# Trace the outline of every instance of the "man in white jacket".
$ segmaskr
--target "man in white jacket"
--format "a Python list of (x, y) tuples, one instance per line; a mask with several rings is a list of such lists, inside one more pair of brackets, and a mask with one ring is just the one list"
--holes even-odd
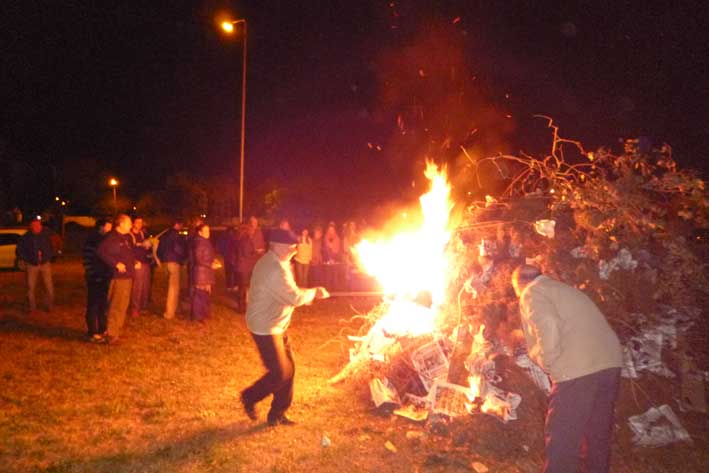
[(295, 307), (311, 303), (315, 299), (321, 299), (329, 297), (327, 290), (321, 287), (302, 289), (297, 286), (293, 277), (290, 262), (295, 253), (297, 240), (291, 232), (277, 228), (270, 233), (269, 251), (260, 258), (254, 267), (249, 294), (249, 303), (246, 313), (246, 324), (251, 333), (267, 371), (261, 378), (241, 393), (241, 401), (248, 416), (253, 420), (257, 419), (255, 404), (273, 393), (273, 398), (267, 420), (270, 426), (294, 424), (285, 414), (292, 402), (294, 373), (295, 367), (286, 331), (289, 325)]
[(516, 269), (512, 276), (512, 284), (520, 300), (520, 314), (529, 356), (551, 375), (553, 384), (550, 396), (545, 428), (545, 446), (546, 460), (543, 471), (547, 473), (575, 473), (582, 441), (586, 444), (586, 471), (590, 473), (604, 473), (609, 471), (609, 458), (613, 427), (614, 408), (619, 386), (620, 370), (623, 364), (622, 351), (618, 338), (596, 305), (580, 290), (544, 275), (535, 266), (523, 265)]

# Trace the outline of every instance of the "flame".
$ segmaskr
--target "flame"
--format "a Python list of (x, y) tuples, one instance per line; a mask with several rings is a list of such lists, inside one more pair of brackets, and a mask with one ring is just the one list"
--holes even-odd
[(403, 230), (388, 238), (384, 238), (373, 241), (365, 239), (354, 248), (360, 265), (365, 272), (376, 278), (383, 288), (385, 293), (396, 298), (413, 298), (421, 292), (430, 292), (432, 305), (437, 305), (443, 302), (446, 286), (446, 275), (449, 265), (445, 252), (445, 248), (451, 236), (449, 228), (450, 213), (453, 207), (450, 197), (450, 187), (445, 169), (439, 169), (434, 163), (428, 162), (424, 175), (430, 182), (430, 190), (419, 198), (423, 218), (418, 228), (411, 230)]
[(468, 398), (472, 401), (481, 396), (481, 386), (482, 380), (480, 375), (472, 375), (468, 377), (469, 387)]
[(375, 327), (388, 335), (417, 337), (426, 334), (433, 333), (436, 329), (436, 312), (428, 308), (405, 299), (396, 299), (389, 304), (385, 316), (378, 320)]
[(506, 402), (494, 396), (486, 396), (486, 397), (481, 408), (481, 412), (497, 416), (503, 419), (505, 419), (509, 406)]

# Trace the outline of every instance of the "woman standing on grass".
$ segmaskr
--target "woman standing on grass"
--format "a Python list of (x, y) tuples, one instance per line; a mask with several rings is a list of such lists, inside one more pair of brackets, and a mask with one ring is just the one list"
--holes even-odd
[(210, 316), (210, 296), (212, 288), (215, 283), (215, 276), (214, 269), (220, 267), (219, 263), (215, 259), (215, 252), (210, 239), (210, 227), (203, 223), (196, 226), (196, 233), (191, 243), (190, 253), (192, 264), (191, 268), (190, 280), (192, 284), (191, 291), (191, 320), (202, 323)]
[(295, 264), (295, 276), (296, 282), (299, 287), (309, 287), (309, 270), (311, 261), (313, 258), (313, 243), (307, 228), (303, 228), (301, 234), (298, 238), (298, 242), (296, 248), (296, 254), (294, 258)]

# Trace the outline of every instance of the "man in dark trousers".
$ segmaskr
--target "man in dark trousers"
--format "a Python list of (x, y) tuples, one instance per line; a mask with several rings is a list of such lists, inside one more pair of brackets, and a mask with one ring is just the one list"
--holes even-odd
[(95, 230), (89, 235), (82, 249), (82, 256), (87, 288), (86, 322), (88, 333), (88, 341), (95, 343), (103, 343), (107, 325), (107, 310), (108, 290), (112, 274), (112, 270), (97, 256), (97, 251), (100, 244), (112, 228), (112, 222), (102, 219), (97, 222)]
[(535, 267), (523, 264), (512, 273), (512, 284), (518, 296), (522, 326), (530, 357), (550, 374), (553, 382), (545, 426), (545, 446), (546, 460), (543, 471), (547, 473), (569, 473), (577, 471), (580, 447), (584, 440), (587, 448), (586, 471), (590, 473), (605, 473), (609, 471), (610, 447), (613, 429), (614, 408), (619, 386), (620, 370), (623, 364), (622, 351), (618, 338), (596, 305), (580, 290), (545, 276)]
[(241, 402), (248, 416), (253, 420), (257, 419), (255, 404), (273, 393), (273, 398), (267, 420), (270, 426), (294, 424), (285, 414), (293, 400), (293, 385), (295, 366), (286, 332), (295, 307), (310, 303), (315, 299), (322, 299), (330, 296), (324, 287), (301, 289), (296, 285), (292, 272), (290, 261), (295, 254), (297, 239), (292, 232), (277, 228), (270, 233), (269, 251), (261, 257), (254, 267), (251, 283), (248, 308), (246, 314), (246, 324), (253, 337), (267, 373), (241, 393)]
[(115, 227), (100, 244), (97, 251), (98, 255), (105, 264), (112, 269), (112, 276), (108, 291), (107, 343), (116, 343), (119, 339), (125, 321), (126, 313), (130, 304), (131, 290), (135, 269), (141, 266), (140, 262), (135, 261), (132, 244), (132, 240), (129, 234), (132, 224), (130, 217), (122, 213), (115, 219)]
[(135, 270), (135, 274), (131, 294), (131, 301), (130, 308), (131, 316), (135, 317), (147, 310), (150, 299), (151, 283), (151, 242), (146, 237), (144, 226), (144, 221), (142, 217), (136, 216), (133, 220), (133, 226), (129, 234), (132, 239), (135, 259), (141, 263), (140, 268)]
[(16, 248), (16, 257), (25, 263), (27, 279), (29, 311), (34, 314), (37, 309), (35, 294), (38, 276), (41, 275), (45, 286), (46, 302), (46, 308), (48, 312), (52, 310), (54, 302), (54, 289), (52, 276), (51, 261), (56, 255), (52, 244), (50, 231), (44, 228), (39, 218), (31, 221), (29, 231), (20, 238)]
[(167, 319), (173, 319), (176, 314), (179, 302), (180, 284), (180, 276), (181, 268), (187, 258), (187, 250), (186, 239), (181, 233), (183, 226), (182, 220), (176, 219), (172, 228), (167, 231), (160, 239), (157, 249), (157, 256), (161, 263), (165, 263), (168, 273), (168, 286), (165, 311), (163, 317)]

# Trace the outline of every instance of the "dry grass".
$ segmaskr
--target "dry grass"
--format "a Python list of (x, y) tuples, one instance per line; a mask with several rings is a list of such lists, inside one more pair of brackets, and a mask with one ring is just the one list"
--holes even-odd
[[(54, 472), (181, 472), (230, 471), (286, 472), (361, 471), (471, 471), (471, 461), (480, 461), (496, 472), (537, 472), (541, 463), (543, 398), (527, 386), (517, 386), (524, 397), (519, 421), (504, 425), (489, 417), (462, 418), (437, 433), (402, 419), (379, 415), (372, 410), (366, 385), (352, 383), (330, 386), (325, 382), (347, 362), (347, 346), (333, 342), (354, 310), (366, 311), (377, 301), (334, 299), (298, 310), (290, 333), (297, 357), (296, 398), (290, 413), (299, 425), (274, 429), (247, 420), (236, 402), (238, 392), (261, 374), (262, 366), (241, 317), (219, 303), (214, 305), (212, 321), (201, 327), (184, 320), (167, 321), (153, 315), (128, 320), (122, 345), (98, 346), (83, 342), (83, 275), (79, 263), (70, 261), (55, 265), (58, 307), (52, 314), (24, 315), (22, 273), (0, 272), (0, 462), (1, 472), (49, 471)], [(702, 471), (706, 463), (706, 430), (693, 445), (654, 450), (631, 450), (627, 434), (619, 435), (614, 460), (616, 471)], [(160, 313), (164, 293), (163, 274), (157, 273), (153, 300), (155, 313)], [(693, 435), (706, 426), (706, 416), (687, 426)], [(407, 439), (407, 431), (426, 431), (424, 439)], [(333, 445), (324, 449), (320, 443), (325, 433)], [(384, 447), (388, 440), (399, 450), (395, 454)], [(260, 405), (262, 418), (268, 406)], [(619, 430), (627, 431), (624, 419)]]

